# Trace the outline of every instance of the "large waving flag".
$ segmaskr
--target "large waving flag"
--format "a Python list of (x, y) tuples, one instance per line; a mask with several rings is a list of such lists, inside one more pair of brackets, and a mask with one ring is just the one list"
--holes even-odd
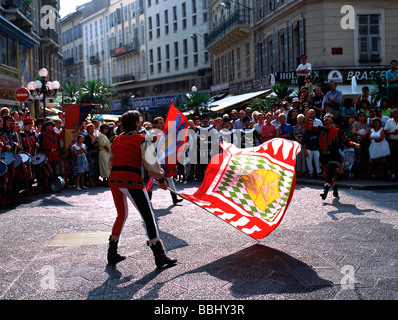
[(256, 239), (264, 238), (280, 224), (292, 197), (295, 185), (295, 162), (296, 156), (300, 151), (300, 145), (296, 142), (279, 138), (275, 138), (257, 147), (244, 149), (240, 149), (231, 144), (221, 143), (224, 153), (213, 157), (207, 168), (204, 180), (199, 189), (192, 195), (182, 194), (182, 196), (204, 209), (212, 213), (248, 235)]
[(184, 146), (187, 140), (188, 134), (188, 120), (171, 102), (168, 114), (166, 119), (164, 128), (157, 147), (157, 156), (160, 163), (165, 172), (165, 176), (168, 177), (174, 176), (174, 169), (178, 159), (184, 150)]
[(69, 146), (71, 142), (74, 138), (79, 129), (83, 122), (86, 118), (91, 112), (94, 106), (93, 104), (87, 104), (75, 103), (77, 104), (69, 103), (63, 103), (63, 107), (65, 112), (65, 122), (64, 126), (65, 134), (65, 147)]

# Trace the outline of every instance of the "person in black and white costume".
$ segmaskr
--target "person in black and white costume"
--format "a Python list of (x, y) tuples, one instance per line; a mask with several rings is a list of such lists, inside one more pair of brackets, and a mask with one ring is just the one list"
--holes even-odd
[(197, 162), (198, 170), (198, 181), (203, 181), (204, 176), (207, 166), (211, 159), (214, 155), (218, 154), (219, 150), (219, 132), (214, 126), (209, 123), (209, 116), (206, 114), (202, 114), (201, 119), (201, 124), (196, 128), (195, 135), (195, 140), (197, 144), (198, 156), (198, 164)]
[[(229, 118), (223, 118), (223, 121), (222, 128), (219, 132), (219, 141), (221, 142), (225, 142), (233, 144), (236, 146), (239, 146), (239, 142), (237, 134), (237, 131), (232, 128), (232, 124)], [(222, 153), (223, 152), (220, 146), (220, 153)]]
[(241, 148), (249, 148), (260, 145), (261, 141), (260, 137), (255, 129), (250, 127), (250, 119), (248, 116), (244, 116), (242, 120), (244, 128), (240, 130), (241, 142)]

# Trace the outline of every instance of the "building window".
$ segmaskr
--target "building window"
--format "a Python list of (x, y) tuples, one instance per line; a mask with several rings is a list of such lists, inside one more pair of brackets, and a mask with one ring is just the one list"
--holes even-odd
[(186, 8), (186, 4), (184, 1), (182, 4), (182, 28), (185, 30), (187, 26)]
[(179, 55), (178, 42), (174, 42), (174, 55), (175, 69), (178, 70), (179, 66)]
[(156, 14), (156, 33), (158, 39), (160, 36), (160, 15), (158, 14)]
[(161, 47), (157, 47), (157, 67), (158, 67), (157, 69), (158, 73), (161, 73)]
[(249, 74), (251, 73), (251, 61), (250, 54), (251, 56), (250, 49), (250, 43), (246, 43), (246, 73)]
[(358, 17), (359, 27), (358, 25), (359, 39), (359, 62), (380, 62), (380, 37), (379, 26), (380, 16), (376, 14), (372, 15), (359, 15)]
[(148, 17), (148, 26), (149, 40), (152, 40), (153, 35), (152, 32), (152, 17)]
[(169, 25), (168, 14), (168, 10), (165, 10), (164, 13), (164, 18), (165, 34), (167, 35), (169, 32)]
[(178, 31), (177, 18), (177, 8), (175, 5), (173, 8), (173, 31), (176, 32)]

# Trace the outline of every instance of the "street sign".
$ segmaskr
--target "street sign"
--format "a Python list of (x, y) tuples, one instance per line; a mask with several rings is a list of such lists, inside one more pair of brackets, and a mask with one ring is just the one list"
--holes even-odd
[(16, 90), (14, 95), (16, 100), (23, 103), (24, 102), (25, 102), (29, 99), (30, 95), (30, 91), (26, 88), (22, 87)]

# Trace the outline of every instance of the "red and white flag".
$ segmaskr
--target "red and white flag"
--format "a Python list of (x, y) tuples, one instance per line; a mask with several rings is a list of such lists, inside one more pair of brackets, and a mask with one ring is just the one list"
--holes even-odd
[(252, 148), (240, 149), (231, 144), (222, 143), (223, 153), (214, 157), (208, 166), (203, 183), (193, 195), (181, 194), (187, 199), (252, 237), (256, 239), (264, 238), (279, 225), (287, 209), (293, 194), (296, 179), (295, 170), (296, 155), (302, 150), (299, 143), (289, 140), (277, 138)]

